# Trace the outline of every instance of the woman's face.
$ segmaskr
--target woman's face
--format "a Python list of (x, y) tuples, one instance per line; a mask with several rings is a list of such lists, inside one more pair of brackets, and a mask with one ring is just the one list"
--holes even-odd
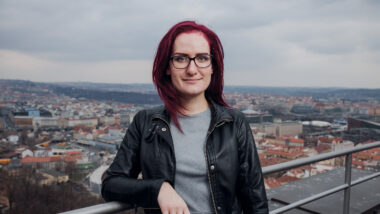
[[(204, 94), (210, 83), (212, 72), (213, 74), (212, 62), (210, 66), (204, 68), (200, 68), (196, 65), (194, 60), (191, 60), (189, 65), (185, 68), (178, 68), (174, 67), (172, 61), (170, 62), (170, 66), (167, 71), (167, 75), (170, 75), (172, 83), (174, 86), (180, 93), (183, 98), (190, 97), (204, 96)], [(174, 43), (172, 54), (171, 56), (187, 56), (191, 58), (204, 55), (206, 56), (210, 54), (210, 50), (209, 43), (201, 32), (191, 32), (178, 35)], [(204, 58), (199, 58), (202, 60)]]

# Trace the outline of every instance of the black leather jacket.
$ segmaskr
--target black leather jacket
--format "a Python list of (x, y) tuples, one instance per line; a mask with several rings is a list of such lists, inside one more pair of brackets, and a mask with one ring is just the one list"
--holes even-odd
[[(205, 158), (208, 164), (208, 178), (214, 209), (216, 214), (245, 213), (268, 213), (268, 206), (261, 168), (250, 126), (241, 112), (211, 103), (212, 117), (206, 140)], [(162, 183), (166, 181), (174, 186), (176, 161), (172, 139), (169, 127), (169, 118), (168, 113), (164, 107), (157, 107), (152, 109), (140, 111), (135, 117), (125, 136), (120, 148), (113, 162), (105, 174), (102, 185), (102, 195), (106, 201), (119, 201), (126, 202), (135, 206), (147, 208), (159, 208), (157, 198)], [(159, 209), (145, 209), (145, 213), (160, 213)], [(136, 179), (141, 171), (144, 179)]]

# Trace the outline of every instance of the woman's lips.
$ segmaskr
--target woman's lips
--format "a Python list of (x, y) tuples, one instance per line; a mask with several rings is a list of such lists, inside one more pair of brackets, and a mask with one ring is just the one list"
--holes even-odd
[(184, 79), (183, 81), (187, 83), (195, 83), (199, 81), (200, 80), (202, 79)]

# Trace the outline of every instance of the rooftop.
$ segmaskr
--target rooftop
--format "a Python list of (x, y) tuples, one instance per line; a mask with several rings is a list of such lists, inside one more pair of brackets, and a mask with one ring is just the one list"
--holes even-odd
[[(267, 194), (269, 202), (270, 210), (272, 210), (321, 192), (327, 190), (344, 183), (344, 168), (339, 168), (327, 172), (292, 182), (288, 184), (267, 190)], [(362, 213), (378, 205), (380, 200), (380, 178), (378, 177), (352, 187), (351, 190), (350, 213)], [(341, 191), (331, 195), (309, 203), (304, 205), (300, 208), (291, 210), (285, 213), (293, 214), (291, 213), (343, 213), (343, 191)], [(354, 169), (353, 167), (352, 172), (352, 179), (354, 180), (369, 175), (374, 172)]]
[(21, 163), (44, 163), (60, 161), (62, 159), (58, 156), (41, 157), (32, 157), (28, 156), (24, 158), (21, 161)]

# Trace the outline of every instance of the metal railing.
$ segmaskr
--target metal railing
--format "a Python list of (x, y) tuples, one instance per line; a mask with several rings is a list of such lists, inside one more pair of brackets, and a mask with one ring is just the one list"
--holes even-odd
[[(375, 173), (358, 179), (354, 181), (351, 181), (352, 158), (352, 154), (358, 152), (377, 147), (380, 147), (380, 141), (371, 143), (351, 148), (318, 155), (306, 158), (299, 159), (274, 165), (265, 167), (262, 170), (264, 175), (268, 175), (274, 173), (283, 171), (317, 162), (342, 156), (345, 156), (345, 179), (344, 184), (340, 185), (328, 190), (311, 196), (289, 204), (280, 208), (270, 211), (271, 214), (282, 213), (301, 206), (308, 203), (330, 195), (339, 191), (344, 190), (344, 195), (343, 210), (344, 214), (349, 214), (350, 195), (351, 187), (369, 180), (376, 177), (380, 176), (380, 172)], [(64, 214), (105, 214), (119, 212), (128, 209), (126, 205), (120, 202), (110, 202), (106, 203), (61, 213)]]
[(265, 175), (290, 169), (317, 162), (338, 157), (345, 156), (345, 177), (344, 184), (335, 187), (326, 191), (316, 194), (304, 199), (294, 202), (270, 212), (272, 214), (282, 213), (291, 209), (296, 208), (308, 203), (327, 196), (342, 190), (344, 191), (343, 214), (349, 214), (350, 194), (351, 187), (369, 180), (376, 177), (380, 176), (380, 172), (374, 173), (370, 175), (360, 178), (354, 181), (351, 181), (352, 157), (352, 153), (354, 153), (373, 148), (380, 147), (380, 142), (373, 142), (375, 143), (364, 144), (366, 145), (351, 148), (318, 155), (310, 157), (282, 163), (266, 167), (263, 168), (263, 174)]

